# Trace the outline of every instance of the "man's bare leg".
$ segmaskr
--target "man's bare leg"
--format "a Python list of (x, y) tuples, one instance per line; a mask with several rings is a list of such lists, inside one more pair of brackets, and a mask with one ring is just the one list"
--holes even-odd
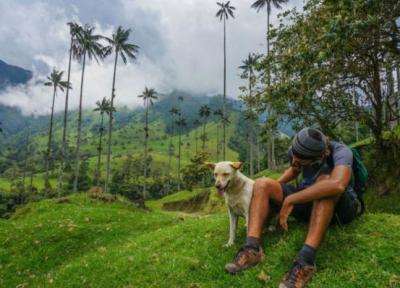
[[(317, 251), (325, 235), (334, 213), (335, 207), (340, 195), (330, 197), (314, 200), (310, 217), (309, 225), (307, 234), (304, 245), (299, 252), (297, 260), (303, 263), (310, 265), (314, 265)], [(329, 175), (322, 175), (318, 178), (317, 182), (322, 180), (329, 179)]]
[(248, 229), (246, 244), (239, 251), (232, 262), (225, 265), (225, 270), (230, 273), (237, 273), (261, 262), (263, 258), (263, 254), (260, 242), (263, 224), (269, 213), (269, 201), (271, 200), (277, 203), (282, 203), (283, 199), (283, 192), (280, 183), (275, 180), (267, 178), (256, 179), (253, 189), (253, 194), (250, 206)]
[[(295, 261), (289, 271), (284, 277), (278, 288), (299, 287), (305, 287), (312, 277), (316, 270), (315, 261), (316, 253), (325, 235), (334, 213), (335, 206), (340, 196), (337, 196), (314, 200), (313, 205), (311, 213), (308, 231), (304, 245), (299, 252)], [(324, 175), (319, 177), (317, 181), (328, 179), (329, 175)]]
[[(329, 225), (333, 217), (335, 207), (340, 197), (340, 195), (332, 197), (314, 200), (311, 214), (310, 219), (307, 236), (306, 237), (305, 244), (309, 245), (315, 249), (319, 248), (320, 245), (325, 235)], [(329, 178), (328, 174), (319, 177), (317, 181), (320, 181)]]
[(283, 193), (281, 185), (278, 181), (268, 178), (262, 177), (264, 178), (256, 179), (253, 190), (253, 194), (250, 206), (249, 215), (248, 237), (252, 237), (260, 239), (263, 228), (264, 222), (267, 217), (269, 212), (270, 200), (278, 204), (282, 203), (283, 199)]

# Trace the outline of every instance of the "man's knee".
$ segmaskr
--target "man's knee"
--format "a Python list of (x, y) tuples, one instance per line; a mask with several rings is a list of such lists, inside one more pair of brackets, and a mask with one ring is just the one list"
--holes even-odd
[(280, 187), (280, 183), (273, 179), (265, 177), (261, 177), (263, 178), (256, 179), (254, 184), (253, 193), (256, 196), (266, 195), (270, 196), (280, 192), (279, 191)]

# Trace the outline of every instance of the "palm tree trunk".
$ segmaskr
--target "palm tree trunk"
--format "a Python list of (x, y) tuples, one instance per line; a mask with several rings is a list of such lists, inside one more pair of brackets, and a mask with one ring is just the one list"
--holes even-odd
[(249, 131), (249, 153), (250, 169), (249, 174), (250, 172), (250, 177), (253, 177), (254, 175), (254, 170), (253, 147), (253, 133), (252, 124), (249, 120), (250, 124)]
[(116, 71), (119, 51), (116, 48), (115, 55), (114, 70), (113, 74), (112, 91), (111, 100), (111, 104), (109, 118), (108, 136), (107, 151), (106, 170), (105, 181), (104, 192), (108, 192), (109, 181), (110, 175), (111, 150), (112, 132), (113, 111), (114, 105), (115, 89)]
[(179, 129), (179, 134), (178, 141), (179, 139), (178, 148), (178, 191), (180, 191), (181, 177), (180, 173), (181, 167), (181, 121), (181, 116), (179, 116), (179, 126), (178, 131)]
[(51, 156), (51, 146), (52, 134), (53, 120), (54, 108), (56, 91), (57, 87), (54, 85), (51, 114), (49, 129), (49, 134), (47, 152), (46, 170), (45, 179), (45, 187), (46, 193), (48, 193), (49, 181), (49, 168)]
[[(253, 177), (254, 175), (254, 169), (253, 142), (253, 121), (252, 116), (249, 120), (250, 127), (249, 128), (249, 146), (250, 154), (249, 152), (250, 160), (250, 176)], [(249, 95), (250, 101), (252, 101), (251, 98), (252, 96), (251, 73), (249, 73)], [(253, 113), (253, 107), (252, 102), (250, 102), (249, 107), (250, 112)]]
[(104, 115), (105, 114), (101, 113), (101, 122), (99, 139), (98, 152), (98, 158), (96, 174), (96, 186), (99, 187), (100, 185), (100, 177), (101, 161), (102, 147), (102, 143), (103, 129)]
[(260, 156), (260, 144), (259, 137), (258, 124), (257, 122), (255, 134), (256, 145), (256, 149), (257, 165), (257, 172), (259, 172), (261, 171)]
[(29, 151), (30, 145), (29, 146), (30, 130), (30, 126), (28, 126), (28, 131), (25, 144), (25, 151), (24, 164), (22, 181), (24, 189), (25, 191), (25, 182), (27, 167), (27, 163), (28, 155), (30, 155)]
[(72, 60), (72, 50), (73, 36), (71, 36), (70, 44), (69, 57), (68, 71), (67, 80), (68, 85), (66, 89), (65, 104), (64, 114), (63, 131), (62, 141), (61, 160), (60, 165), (59, 186), (59, 192), (60, 194), (63, 184), (64, 163), (66, 156), (66, 142), (67, 124), (68, 108), (68, 104), (70, 81), (71, 64)]
[(77, 192), (78, 190), (78, 184), (80, 165), (80, 154), (81, 134), (82, 114), (82, 106), (83, 90), (84, 76), (85, 68), (86, 54), (86, 50), (84, 53), (82, 67), (81, 81), (80, 94), (80, 98), (78, 116), (78, 126), (76, 154), (76, 160), (75, 175), (73, 187), (73, 192)]
[[(270, 124), (268, 124), (268, 130), (269, 134), (267, 143), (268, 169), (272, 169), (273, 167), (273, 161), (272, 157), (273, 151), (272, 153), (273, 147), (272, 149), (273, 145), (272, 128)], [(267, 56), (269, 55), (270, 49), (269, 35), (270, 17), (271, 8), (270, 3), (267, 3)], [(267, 82), (268, 88), (270, 85), (270, 71), (268, 68), (267, 75)], [(271, 107), (269, 107), (268, 110), (268, 117), (271, 117), (272, 113), (271, 112)]]
[(169, 168), (171, 171), (172, 165), (172, 146), (173, 142), (172, 144), (172, 139), (174, 135), (174, 127), (171, 129), (173, 129), (172, 134), (170, 137), (169, 148), (168, 148), (169, 164)]
[(196, 126), (195, 131), (195, 149), (197, 155), (198, 149), (198, 131)]
[(219, 160), (219, 124), (217, 120), (216, 124), (217, 128), (217, 142), (216, 149), (216, 153), (217, 163)]
[[(224, 17), (224, 69), (223, 96), (223, 116), (225, 120), (226, 117), (226, 21)], [(226, 124), (224, 120), (223, 124), (223, 160), (226, 160)]]
[[(397, 84), (397, 88), (396, 105), (396, 111), (399, 111), (400, 105), (400, 71), (399, 67), (396, 67), (396, 74)], [(397, 121), (397, 125), (400, 125), (400, 118), (398, 118)]]
[(203, 135), (202, 139), (203, 137), (202, 142), (203, 142), (202, 145), (202, 149), (204, 153), (205, 151), (205, 143), (206, 139), (205, 130), (205, 126), (206, 124), (204, 120), (203, 125), (203, 133), (202, 137)]
[(148, 150), (147, 152), (148, 136), (148, 100), (149, 102), (148, 98), (146, 101), (146, 105), (145, 124), (145, 137), (144, 156), (144, 177), (143, 196), (143, 200), (144, 202), (146, 198), (147, 180), (147, 158)]

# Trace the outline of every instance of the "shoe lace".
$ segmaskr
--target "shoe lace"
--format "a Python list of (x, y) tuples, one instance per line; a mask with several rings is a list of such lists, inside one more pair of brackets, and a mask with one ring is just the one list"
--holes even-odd
[(249, 246), (245, 245), (241, 247), (240, 247), (239, 251), (236, 254), (234, 260), (236, 262), (240, 260), (241, 258), (246, 257), (248, 253), (257, 253), (258, 251), (257, 252), (256, 248)]
[(299, 280), (297, 279), (304, 277), (306, 273), (307, 272), (303, 269), (303, 265), (297, 261), (295, 261), (292, 266), (289, 272), (287, 277), (287, 281), (292, 284), (294, 284)]

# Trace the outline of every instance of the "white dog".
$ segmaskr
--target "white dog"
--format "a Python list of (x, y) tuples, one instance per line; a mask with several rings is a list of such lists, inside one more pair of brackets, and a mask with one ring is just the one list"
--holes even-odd
[(249, 210), (252, 197), (254, 181), (242, 174), (239, 170), (242, 164), (241, 162), (235, 162), (223, 161), (225, 162), (214, 163), (206, 162), (205, 164), (214, 170), (215, 184), (219, 196), (224, 196), (228, 208), (230, 223), (229, 241), (224, 246), (228, 247), (233, 245), (235, 240), (238, 221), (238, 216), (243, 216), (246, 221), (246, 227), (248, 227)]

